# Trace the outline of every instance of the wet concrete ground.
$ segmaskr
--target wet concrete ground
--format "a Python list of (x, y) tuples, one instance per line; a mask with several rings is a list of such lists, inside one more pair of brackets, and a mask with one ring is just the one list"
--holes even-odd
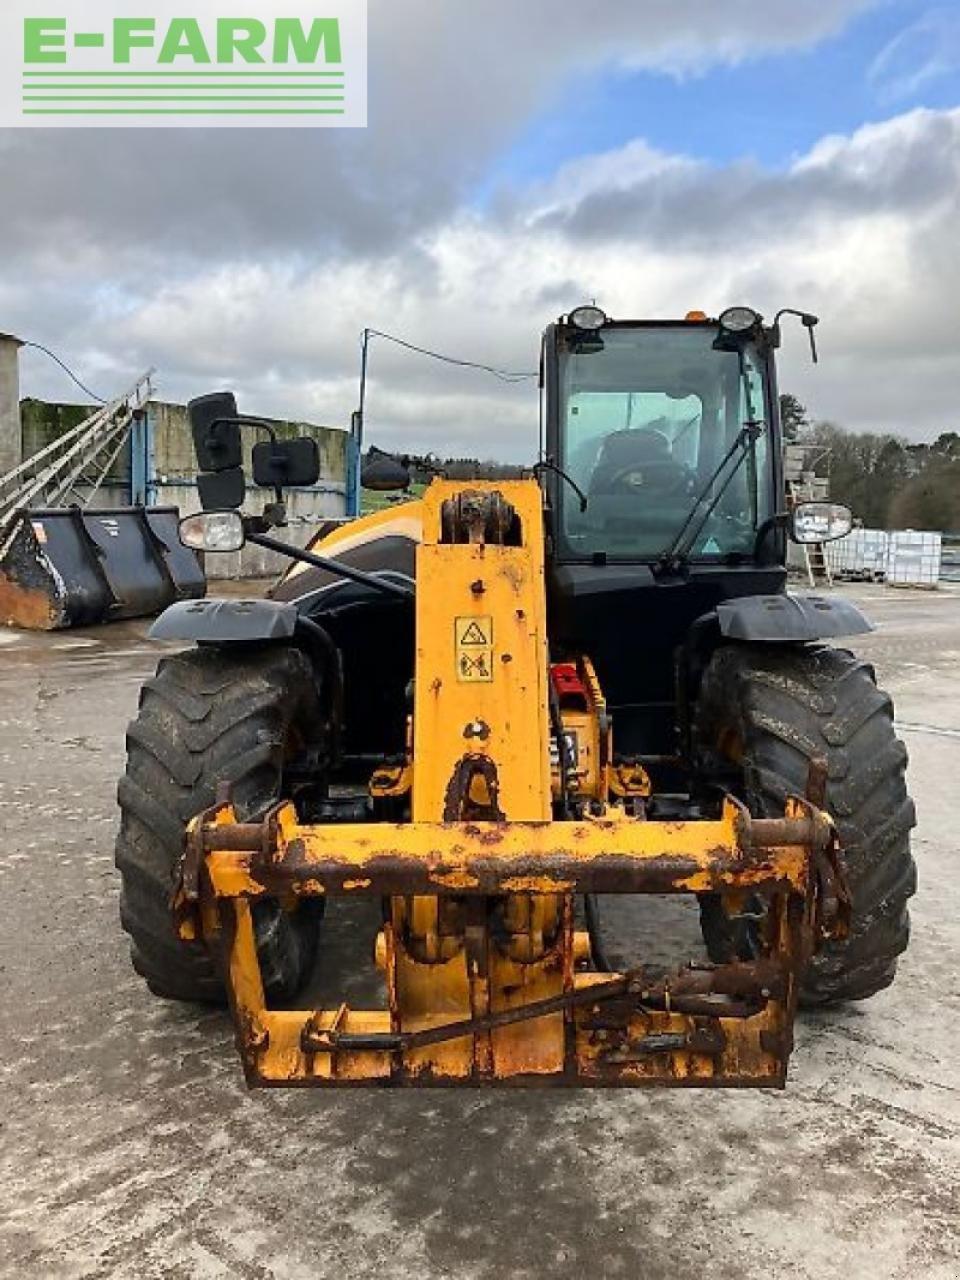
[[(0, 1275), (23, 1277), (556, 1277), (843, 1277), (953, 1279), (960, 1275), (960, 852), (956, 799), (960, 760), (960, 591), (917, 594), (858, 589), (880, 630), (857, 643), (896, 697), (920, 819), (915, 846), (921, 872), (912, 946), (895, 987), (864, 1005), (802, 1018), (787, 1093), (385, 1092), (245, 1092), (224, 1015), (155, 1001), (131, 972), (117, 918), (117, 883), (112, 863), (115, 779), (122, 765), (124, 728), (157, 655), (138, 624), (39, 638), (0, 632), (0, 1180)], [(630, 950), (646, 932), (644, 917), (619, 910), (609, 925)], [(341, 948), (344, 925), (329, 933), (329, 964)], [(696, 945), (689, 913), (675, 918)]]

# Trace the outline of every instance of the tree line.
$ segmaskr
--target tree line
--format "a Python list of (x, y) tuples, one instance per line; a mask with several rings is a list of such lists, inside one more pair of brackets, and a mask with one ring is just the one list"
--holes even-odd
[(781, 415), (786, 439), (813, 447), (807, 459), (818, 476), (829, 477), (831, 499), (849, 505), (856, 519), (869, 528), (902, 529), (908, 528), (960, 532), (960, 432), (944, 431), (931, 443), (914, 443), (894, 433), (850, 432), (829, 421), (811, 422), (803, 405), (792, 395), (781, 396)]
[[(856, 519), (868, 528), (895, 529), (928, 529), (960, 534), (960, 432), (942, 432), (933, 443), (913, 443), (894, 433), (848, 431), (829, 421), (812, 422), (804, 405), (792, 394), (780, 396), (782, 426), (786, 441), (811, 446), (807, 463), (818, 476), (829, 477), (831, 498), (850, 507)], [(522, 467), (478, 458), (440, 458), (431, 456), (422, 472), (413, 459), (415, 477), (426, 482), (436, 469), (453, 479), (511, 479), (525, 473)]]

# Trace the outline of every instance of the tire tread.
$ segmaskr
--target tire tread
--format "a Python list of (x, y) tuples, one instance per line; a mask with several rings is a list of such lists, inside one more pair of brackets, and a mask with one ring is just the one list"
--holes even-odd
[[(787, 794), (804, 794), (809, 764), (816, 756), (827, 760), (826, 808), (835, 819), (853, 899), (853, 920), (848, 940), (828, 943), (810, 963), (802, 986), (801, 1001), (813, 1005), (868, 998), (891, 983), (899, 957), (909, 942), (908, 900), (917, 886), (909, 834), (917, 818), (906, 788), (907, 751), (894, 732), (892, 699), (876, 686), (873, 668), (845, 650), (821, 646), (775, 649), (743, 644), (724, 647), (714, 655), (704, 677), (697, 713), (696, 737), (707, 757), (732, 727), (741, 743), (745, 798), (752, 811), (759, 816), (780, 816)], [(715, 959), (730, 945), (713, 912), (703, 911), (705, 940)]]
[[(219, 781), (230, 782), (233, 803), (241, 820), (256, 818), (280, 796), (284, 761), (293, 735), (305, 735), (320, 723), (319, 694), (311, 664), (299, 650), (286, 646), (231, 652), (204, 647), (161, 659), (156, 673), (141, 689), (138, 714), (127, 731), (127, 764), (117, 792), (121, 816), (114, 858), (121, 877), (121, 924), (130, 937), (132, 965), (155, 994), (176, 999), (223, 1003), (224, 988), (217, 960), (202, 943), (184, 943), (175, 935), (170, 897), (182, 857), (186, 822), (213, 803)], [(286, 917), (258, 932), (261, 965), (275, 995), (282, 999), (292, 995), (312, 963), (317, 919), (306, 912), (301, 922)]]

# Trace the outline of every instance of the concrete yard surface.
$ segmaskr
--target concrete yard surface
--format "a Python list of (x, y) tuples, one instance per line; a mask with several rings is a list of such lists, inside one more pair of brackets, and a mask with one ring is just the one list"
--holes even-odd
[[(115, 788), (138, 689), (159, 656), (139, 623), (40, 637), (0, 631), (0, 1084), (0, 1275), (14, 1277), (423, 1277), (604, 1277), (761, 1280), (777, 1277), (955, 1280), (960, 1274), (960, 848), (956, 797), (960, 766), (960, 591), (921, 593), (866, 587), (850, 591), (878, 623), (878, 631), (854, 643), (895, 697), (920, 819), (914, 843), (920, 872), (912, 945), (895, 986), (867, 1003), (801, 1017), (787, 1092), (350, 1091), (246, 1092), (226, 1014), (156, 1001), (131, 971), (117, 913)], [(627, 902), (608, 915), (607, 926), (631, 952), (658, 939), (640, 905)], [(330, 975), (350, 949), (350, 921), (333, 913), (322, 958)], [(676, 924), (699, 944), (688, 912)]]

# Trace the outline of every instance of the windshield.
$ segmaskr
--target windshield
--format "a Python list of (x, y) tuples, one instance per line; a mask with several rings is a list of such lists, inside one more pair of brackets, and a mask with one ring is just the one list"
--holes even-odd
[[(744, 350), (742, 366), (738, 352), (713, 350), (716, 328), (694, 325), (603, 329), (601, 350), (595, 338), (560, 350), (560, 464), (587, 496), (587, 510), (581, 513), (577, 499), (560, 489), (560, 539), (566, 556), (589, 558), (601, 553), (612, 559), (654, 558), (670, 550), (699, 496), (704, 498), (689, 532), (693, 533), (712, 499), (725, 489), (688, 549), (691, 556), (710, 558), (752, 553), (758, 526), (772, 514), (768, 430), (765, 425), (751, 448), (743, 450), (735, 444), (745, 422), (767, 420), (767, 402), (762, 359), (751, 343)], [(711, 478), (730, 450), (730, 458), (712, 485)]]

